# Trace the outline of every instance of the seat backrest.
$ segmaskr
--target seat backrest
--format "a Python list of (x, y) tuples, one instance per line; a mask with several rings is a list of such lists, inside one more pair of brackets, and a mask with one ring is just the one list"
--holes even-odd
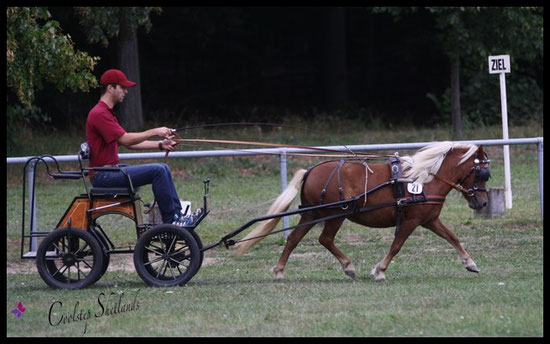
[(81, 159), (89, 159), (90, 157), (90, 150), (89, 146), (87, 142), (83, 142), (82, 144), (81, 142), (80, 148), (79, 155)]

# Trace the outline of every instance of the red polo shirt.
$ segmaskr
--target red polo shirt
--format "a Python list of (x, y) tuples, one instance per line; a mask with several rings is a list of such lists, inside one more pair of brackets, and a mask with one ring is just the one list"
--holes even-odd
[(101, 99), (90, 111), (87, 118), (86, 127), (86, 137), (90, 150), (90, 158), (89, 167), (95, 167), (109, 165), (118, 165), (120, 161), (118, 154), (118, 144), (117, 139), (127, 132), (120, 126), (120, 125), (112, 110)]

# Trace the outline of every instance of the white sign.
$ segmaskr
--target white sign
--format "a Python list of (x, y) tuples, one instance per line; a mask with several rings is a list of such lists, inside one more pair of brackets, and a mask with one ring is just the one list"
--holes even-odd
[(421, 194), (423, 189), (423, 185), (419, 183), (415, 182), (411, 183), (408, 183), (407, 185), (407, 189), (409, 193), (414, 194)]
[(489, 67), (489, 73), (491, 74), (506, 73), (510, 73), (511, 71), (510, 60), (510, 56), (508, 55), (500, 55), (496, 56), (490, 56), (488, 57)]
[[(497, 56), (488, 56), (489, 68), (489, 74), (499, 74), (500, 83), (501, 107), (503, 130), (503, 139), (508, 140), (508, 130), (507, 107), (506, 90), (505, 73), (511, 73), (510, 59), (509, 55), (499, 55)], [(509, 146), (504, 144), (503, 149), (504, 157), (505, 197), (506, 208), (511, 209), (512, 207), (511, 178), (510, 173), (510, 163)]]

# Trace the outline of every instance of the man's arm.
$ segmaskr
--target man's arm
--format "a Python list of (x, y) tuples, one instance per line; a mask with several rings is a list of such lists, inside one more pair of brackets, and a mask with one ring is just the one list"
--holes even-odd
[[(156, 136), (165, 138), (169, 138), (172, 136), (172, 132), (170, 128), (164, 127), (157, 128), (151, 129), (141, 132), (135, 133), (125, 133), (117, 139), (118, 143), (123, 146), (134, 149), (152, 149), (156, 147), (152, 144), (156, 142), (147, 140)], [(158, 149), (158, 141), (156, 144)]]
[(176, 142), (170, 139), (165, 139), (161, 141), (148, 141), (148, 140), (135, 145), (127, 146), (128, 148), (136, 150), (158, 150), (161, 148), (166, 151), (171, 151), (175, 148)]

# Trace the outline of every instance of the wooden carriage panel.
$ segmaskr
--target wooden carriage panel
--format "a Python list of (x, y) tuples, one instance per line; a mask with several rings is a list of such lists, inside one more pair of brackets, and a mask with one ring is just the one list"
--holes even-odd
[[(141, 205), (138, 200), (131, 202), (129, 198), (120, 198), (115, 201), (111, 199), (95, 199), (93, 204), (93, 208), (97, 208), (106, 207), (92, 212), (92, 218), (95, 219), (102, 215), (106, 213), (118, 213), (126, 216), (136, 221), (139, 226), (143, 223), (142, 218), (141, 209)], [(117, 203), (123, 203), (121, 204), (115, 204)]]
[[(115, 200), (106, 198), (100, 198), (93, 201), (93, 208), (107, 207), (92, 212), (92, 219), (95, 219), (107, 213), (119, 213), (137, 221), (138, 226), (139, 225), (143, 224), (141, 209), (141, 205), (138, 200), (131, 203), (129, 198), (123, 198)], [(87, 214), (87, 212), (90, 208), (90, 204), (89, 199), (85, 196), (75, 197), (75, 198), (55, 228), (69, 227), (69, 218), (71, 227), (87, 230), (89, 225)]]
[(69, 226), (69, 218), (71, 227), (79, 228), (84, 230), (88, 230), (88, 223), (87, 212), (90, 203), (88, 198), (84, 196), (85, 197), (75, 197), (75, 198), (55, 228), (61, 228)]

